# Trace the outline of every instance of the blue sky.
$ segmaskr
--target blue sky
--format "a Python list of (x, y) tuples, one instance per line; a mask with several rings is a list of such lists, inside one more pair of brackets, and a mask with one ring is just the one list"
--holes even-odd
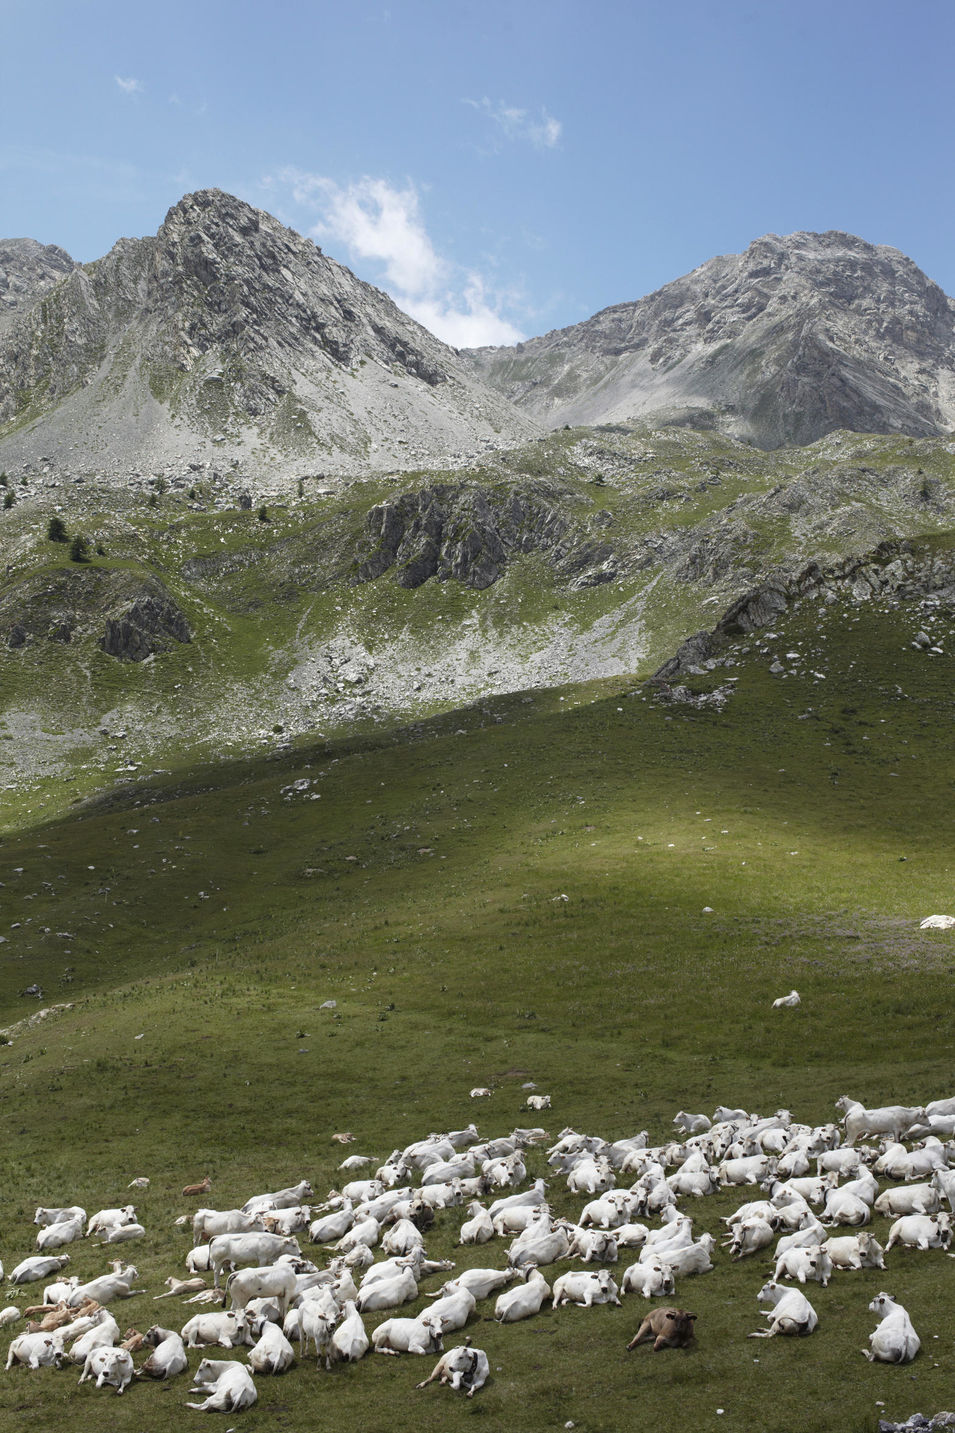
[(114, 0), (0, 0), (0, 234), (58, 243), (83, 262), (101, 256), (119, 237), (153, 233), (182, 193), (216, 185), (275, 213), (453, 343), (507, 342), (577, 321), (612, 303), (638, 298), (719, 253), (737, 252), (764, 232), (841, 229), (902, 249), (950, 294), (955, 294), (952, 91), (955, 56), (955, 0), (567, 0), (363, 0), (333, 5), (321, 0), (167, 0), (161, 8)]

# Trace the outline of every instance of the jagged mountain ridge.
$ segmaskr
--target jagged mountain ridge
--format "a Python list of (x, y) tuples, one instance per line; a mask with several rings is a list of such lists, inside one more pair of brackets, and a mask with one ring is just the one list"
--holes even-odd
[(62, 249), (55, 245), (43, 245), (33, 238), (0, 239), (0, 335), (11, 328), (17, 317), (30, 309), (39, 297), (76, 267), (75, 261)]
[(103, 259), (70, 270), (0, 337), (0, 453), (11, 469), (43, 454), (61, 468), (120, 476), (132, 469), (161, 469), (210, 449), (222, 467), (251, 466), (259, 475), (362, 470), (437, 461), (448, 453), (535, 432), (535, 425), (463, 367), (453, 351), (402, 312), (387, 297), (272, 217), (217, 189), (184, 196), (152, 238), (120, 240)]
[(515, 346), (467, 350), (473, 369), (545, 426), (610, 423), (638, 419), (716, 429), (765, 449), (808, 444), (836, 429), (921, 436), (949, 433), (955, 428), (955, 303), (900, 251), (832, 231), (760, 237), (741, 254), (717, 257), (639, 301), (614, 305), (577, 324)]

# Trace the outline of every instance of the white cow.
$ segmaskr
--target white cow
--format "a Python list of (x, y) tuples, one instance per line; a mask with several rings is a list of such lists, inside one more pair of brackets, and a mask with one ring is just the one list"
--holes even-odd
[(128, 1298), (145, 1290), (132, 1288), (132, 1283), (138, 1276), (138, 1271), (133, 1265), (127, 1265), (110, 1274), (101, 1276), (80, 1284), (71, 1292), (66, 1301), (69, 1307), (77, 1307), (87, 1300), (92, 1299), (101, 1304), (106, 1304), (120, 1298)]
[(367, 1352), (370, 1344), (363, 1322), (354, 1300), (347, 1300), (343, 1306), (341, 1320), (334, 1330), (331, 1341), (332, 1355), (341, 1361), (356, 1362)]
[(84, 1223), (86, 1219), (86, 1210), (79, 1206), (69, 1206), (65, 1207), (37, 1207), (33, 1221), (35, 1225), (46, 1226), (72, 1219), (78, 1219)]
[(842, 1095), (835, 1103), (837, 1108), (843, 1110), (843, 1120), (847, 1136), (846, 1144), (852, 1146), (860, 1135), (891, 1135), (896, 1142), (900, 1141), (903, 1134), (913, 1125), (925, 1119), (926, 1111), (924, 1107), (889, 1106), (867, 1109), (861, 1103)]
[(241, 1208), (245, 1214), (258, 1214), (274, 1210), (290, 1208), (301, 1205), (313, 1196), (314, 1190), (306, 1178), (296, 1185), (276, 1192), (263, 1194), (251, 1197)]
[(877, 1197), (874, 1206), (875, 1212), (889, 1217), (910, 1214), (934, 1214), (940, 1209), (940, 1197), (938, 1188), (929, 1183), (904, 1185), (889, 1189)]
[(59, 1366), (63, 1357), (62, 1347), (58, 1339), (51, 1333), (38, 1332), (21, 1334), (13, 1339), (9, 1347), (5, 1368), (9, 1370), (17, 1362), (34, 1369), (55, 1365)]
[(859, 1270), (865, 1267), (884, 1269), (883, 1248), (867, 1230), (857, 1235), (851, 1236), (832, 1237), (826, 1240), (823, 1246), (829, 1255), (834, 1267), (850, 1270)]
[(552, 1296), (554, 1309), (566, 1303), (573, 1303), (586, 1307), (590, 1307), (597, 1304), (610, 1303), (620, 1306), (617, 1286), (609, 1270), (600, 1270), (593, 1272), (571, 1271), (560, 1276), (553, 1285)]
[(326, 1306), (316, 1300), (306, 1300), (299, 1310), (300, 1318), (299, 1333), (301, 1353), (306, 1356), (310, 1343), (314, 1350), (317, 1363), (324, 1358), (326, 1370), (331, 1369), (332, 1357), (332, 1332), (338, 1315), (329, 1313)]
[(201, 1207), (195, 1213), (192, 1223), (194, 1243), (198, 1244), (223, 1234), (264, 1231), (264, 1226), (258, 1217), (250, 1215), (239, 1209), (220, 1211)]
[(310, 1241), (317, 1244), (331, 1244), (341, 1238), (351, 1227), (354, 1221), (352, 1200), (345, 1200), (340, 1209), (317, 1218), (309, 1226), (308, 1232)]
[(771, 1322), (767, 1328), (753, 1332), (747, 1337), (756, 1338), (766, 1338), (782, 1335), (804, 1336), (812, 1333), (818, 1325), (818, 1318), (811, 1304), (799, 1290), (786, 1287), (771, 1281), (764, 1285), (757, 1296), (758, 1302), (768, 1302), (772, 1307), (763, 1313)]
[(417, 1281), (410, 1268), (406, 1268), (391, 1276), (380, 1277), (369, 1282), (367, 1273), (358, 1292), (356, 1302), (358, 1309), (362, 1313), (393, 1309), (416, 1298), (418, 1293)]
[(476, 1308), (476, 1297), (467, 1287), (453, 1283), (444, 1285), (426, 1311), (429, 1320), (440, 1321), (442, 1335), (464, 1327)]
[(376, 1353), (395, 1355), (403, 1353), (419, 1355), (443, 1352), (443, 1347), (440, 1323), (436, 1320), (432, 1321), (427, 1312), (417, 1318), (393, 1318), (386, 1320), (375, 1329), (372, 1335), (372, 1344)]
[(226, 1288), (231, 1300), (231, 1310), (237, 1313), (245, 1309), (250, 1300), (266, 1298), (275, 1300), (283, 1316), (297, 1291), (296, 1274), (287, 1264), (274, 1264), (259, 1267), (245, 1268), (229, 1276)]
[(737, 1261), (771, 1245), (775, 1237), (776, 1221), (771, 1222), (757, 1216), (741, 1220), (736, 1226), (732, 1238), (729, 1242), (731, 1256)]
[(15, 1267), (8, 1277), (11, 1284), (20, 1284), (37, 1281), (61, 1270), (70, 1260), (70, 1255), (34, 1255), (26, 1258)]
[(243, 1334), (239, 1329), (236, 1315), (230, 1311), (199, 1313), (186, 1323), (180, 1331), (187, 1348), (195, 1348), (205, 1345), (219, 1345), (226, 1348), (230, 1348), (240, 1345), (243, 1340)]
[(800, 997), (797, 990), (793, 989), (788, 995), (776, 998), (772, 1003), (773, 1008), (793, 1008), (799, 1006), (800, 1002)]
[(495, 1236), (495, 1229), (489, 1213), (476, 1199), (468, 1205), (468, 1211), (472, 1218), (462, 1223), (459, 1236), (459, 1243), (463, 1245), (470, 1244), (482, 1244), (487, 1242)]
[(602, 1230), (586, 1229), (573, 1225), (570, 1231), (571, 1245), (570, 1256), (579, 1258), (584, 1262), (595, 1262), (612, 1263), (618, 1261), (618, 1247), (615, 1239), (611, 1233)]
[(548, 1219), (531, 1226), (513, 1241), (508, 1251), (507, 1261), (510, 1266), (519, 1268), (527, 1264), (548, 1265), (568, 1256), (570, 1245), (569, 1237), (564, 1227), (560, 1225), (551, 1228)]
[(284, 1373), (294, 1362), (294, 1352), (291, 1344), (277, 1325), (267, 1321), (260, 1331), (257, 1341), (248, 1355), (248, 1363), (257, 1374), (274, 1375)]
[(551, 1291), (539, 1269), (535, 1265), (527, 1264), (524, 1268), (524, 1283), (508, 1290), (499, 1295), (495, 1305), (494, 1318), (503, 1323), (518, 1321), (532, 1316), (538, 1313), (546, 1299), (550, 1297)]
[(137, 1377), (150, 1377), (164, 1380), (177, 1376), (186, 1370), (188, 1362), (182, 1338), (172, 1330), (153, 1325), (143, 1337), (143, 1344), (151, 1348), (152, 1352), (137, 1372)]
[(262, 1266), (276, 1262), (284, 1254), (300, 1255), (301, 1251), (297, 1240), (267, 1233), (226, 1234), (214, 1237), (209, 1243), (209, 1265), (214, 1275), (214, 1287), (220, 1287), (219, 1278), (226, 1264), (236, 1266)]
[(951, 1242), (953, 1233), (952, 1216), (943, 1212), (933, 1215), (922, 1215), (916, 1214), (904, 1216), (896, 1220), (891, 1227), (885, 1246), (886, 1254), (897, 1243), (920, 1249), (941, 1248), (947, 1250)]
[(118, 1394), (122, 1394), (134, 1377), (134, 1367), (132, 1357), (125, 1348), (100, 1347), (91, 1350), (85, 1361), (79, 1383), (95, 1378), (95, 1387), (113, 1386)]
[(415, 1386), (420, 1389), (435, 1381), (448, 1385), (455, 1391), (464, 1391), (469, 1398), (485, 1383), (489, 1375), (489, 1362), (486, 1354), (483, 1350), (470, 1347), (469, 1339), (465, 1345), (449, 1350), (438, 1362), (429, 1377)]
[(465, 1288), (478, 1300), (482, 1300), (497, 1292), (511, 1283), (518, 1277), (518, 1270), (511, 1268), (502, 1270), (491, 1268), (473, 1267), (466, 1270), (444, 1285), (446, 1289)]
[(128, 1205), (120, 1208), (103, 1209), (94, 1214), (89, 1220), (86, 1231), (86, 1238), (98, 1233), (107, 1234), (112, 1230), (118, 1227), (136, 1222), (136, 1210), (134, 1206)]
[(186, 1403), (187, 1407), (203, 1411), (238, 1412), (253, 1405), (257, 1399), (257, 1391), (249, 1370), (242, 1364), (232, 1361), (203, 1359), (195, 1373), (193, 1392), (208, 1394), (203, 1403)]
[(869, 1337), (870, 1349), (861, 1351), (868, 1360), (892, 1363), (905, 1363), (913, 1360), (920, 1348), (920, 1342), (906, 1310), (888, 1293), (880, 1292), (869, 1305), (869, 1310), (879, 1316), (879, 1324)]
[[(99, 1310), (93, 1317), (96, 1321), (74, 1341), (69, 1351), (69, 1358), (80, 1365), (84, 1364), (88, 1354), (93, 1348), (113, 1346), (120, 1339), (120, 1331), (117, 1321), (105, 1310)], [(74, 1335), (63, 1330), (61, 1334), (65, 1341)]]
[(706, 1115), (689, 1113), (681, 1110), (673, 1118), (673, 1122), (677, 1127), (678, 1132), (688, 1135), (693, 1135), (709, 1131), (711, 1127), (711, 1121)]
[(670, 1265), (675, 1278), (710, 1272), (713, 1268), (712, 1255), (716, 1245), (715, 1237), (705, 1232), (697, 1241), (680, 1248), (671, 1248), (661, 1256)]
[(639, 1294), (648, 1299), (673, 1294), (675, 1290), (673, 1272), (670, 1265), (659, 1260), (646, 1263), (634, 1263), (625, 1270), (620, 1285), (620, 1291), (624, 1293), (632, 1292)]
[(827, 1286), (833, 1270), (832, 1260), (822, 1245), (817, 1244), (812, 1246), (791, 1248), (778, 1257), (774, 1273), (774, 1280), (778, 1282), (782, 1278), (794, 1278), (802, 1285), (808, 1280), (819, 1282), (823, 1287)]
[(36, 1246), (38, 1250), (44, 1251), (61, 1247), (74, 1242), (83, 1236), (83, 1219), (76, 1217), (70, 1219), (50, 1224), (40, 1228), (36, 1238)]

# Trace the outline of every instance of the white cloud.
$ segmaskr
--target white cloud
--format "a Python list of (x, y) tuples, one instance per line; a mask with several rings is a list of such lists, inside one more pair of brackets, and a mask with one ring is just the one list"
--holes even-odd
[(534, 117), (527, 109), (506, 105), (503, 101), (493, 102), (486, 96), (479, 101), (469, 99), (464, 102), (487, 116), (494, 123), (501, 135), (510, 140), (522, 140), (530, 143), (537, 149), (552, 149), (556, 147), (562, 134), (562, 123), (542, 108), (538, 117)]
[(117, 85), (124, 94), (131, 95), (143, 92), (143, 84), (137, 79), (132, 77), (124, 78), (117, 75), (114, 78)]
[(515, 343), (524, 335), (499, 312), (500, 303), (477, 271), (461, 270), (437, 253), (422, 218), (418, 191), (411, 183), (400, 189), (381, 179), (367, 177), (344, 186), (326, 177), (285, 170), (276, 177), (279, 183), (289, 186), (295, 203), (319, 212), (321, 216), (311, 229), (311, 235), (329, 246), (343, 245), (351, 262), (359, 260), (382, 266), (384, 285), (398, 305), (442, 340), (456, 347)]

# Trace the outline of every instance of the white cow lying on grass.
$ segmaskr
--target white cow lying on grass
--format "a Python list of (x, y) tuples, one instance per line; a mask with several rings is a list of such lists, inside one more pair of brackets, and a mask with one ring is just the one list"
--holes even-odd
[(552, 1293), (541, 1272), (533, 1264), (526, 1264), (523, 1268), (525, 1282), (521, 1285), (504, 1291), (498, 1298), (495, 1305), (494, 1318), (503, 1323), (519, 1321), (537, 1314), (546, 1300)]
[(257, 1391), (250, 1372), (244, 1365), (232, 1361), (203, 1359), (194, 1376), (194, 1388), (189, 1391), (208, 1394), (203, 1403), (186, 1403), (186, 1407), (204, 1411), (238, 1412), (251, 1406), (257, 1401)]
[(652, 1262), (632, 1264), (625, 1270), (620, 1287), (622, 1293), (634, 1292), (648, 1298), (673, 1295), (675, 1288), (672, 1267), (668, 1264), (655, 1260)]
[(187, 1370), (188, 1362), (182, 1338), (172, 1330), (153, 1325), (143, 1337), (144, 1345), (151, 1348), (152, 1352), (137, 1372), (137, 1377), (149, 1377), (166, 1380), (175, 1377)]
[(795, 1247), (788, 1250), (777, 1259), (774, 1275), (776, 1282), (781, 1278), (794, 1278), (801, 1284), (805, 1284), (807, 1280), (814, 1280), (826, 1288), (833, 1271), (833, 1263), (825, 1248), (817, 1244), (803, 1248)]
[(832, 1237), (826, 1240), (823, 1246), (828, 1254), (834, 1267), (849, 1270), (859, 1270), (865, 1267), (884, 1269), (883, 1248), (867, 1230), (857, 1235), (851, 1236)]
[(432, 1321), (427, 1313), (418, 1318), (393, 1318), (386, 1320), (373, 1331), (372, 1342), (375, 1352), (388, 1355), (410, 1354), (423, 1355), (443, 1352), (443, 1347), (440, 1323), (436, 1320)]
[(79, 1383), (95, 1378), (95, 1387), (113, 1386), (118, 1394), (122, 1394), (134, 1377), (134, 1368), (132, 1357), (125, 1348), (100, 1347), (92, 1350), (86, 1358)]
[(812, 1333), (818, 1325), (818, 1318), (811, 1304), (799, 1290), (786, 1287), (771, 1281), (764, 1285), (757, 1296), (758, 1301), (771, 1303), (771, 1308), (763, 1313), (771, 1321), (768, 1328), (748, 1334), (749, 1338), (767, 1338), (779, 1335), (804, 1336)]
[(555, 1281), (552, 1292), (553, 1305), (555, 1309), (566, 1303), (574, 1303), (587, 1308), (597, 1304), (610, 1303), (620, 1306), (617, 1286), (609, 1270), (594, 1271), (571, 1271), (562, 1275)]
[(469, 1398), (484, 1385), (489, 1374), (489, 1361), (484, 1350), (471, 1348), (469, 1339), (465, 1345), (451, 1349), (439, 1360), (429, 1377), (415, 1386), (420, 1389), (437, 1380), (443, 1385), (449, 1385), (454, 1391), (464, 1391)]
[(913, 1360), (920, 1348), (920, 1342), (906, 1310), (887, 1293), (881, 1291), (868, 1306), (870, 1311), (879, 1315), (880, 1321), (869, 1338), (870, 1350), (861, 1350), (868, 1360), (892, 1363), (904, 1363)]
[(50, 1333), (24, 1333), (15, 1337), (10, 1344), (5, 1369), (9, 1370), (14, 1364), (19, 1363), (32, 1369), (60, 1364), (63, 1358), (63, 1352), (60, 1340)]
[(907, 1215), (896, 1220), (891, 1227), (884, 1251), (889, 1252), (897, 1242), (910, 1247), (925, 1250), (933, 1248), (948, 1249), (953, 1235), (952, 1216), (943, 1212), (933, 1215)]

